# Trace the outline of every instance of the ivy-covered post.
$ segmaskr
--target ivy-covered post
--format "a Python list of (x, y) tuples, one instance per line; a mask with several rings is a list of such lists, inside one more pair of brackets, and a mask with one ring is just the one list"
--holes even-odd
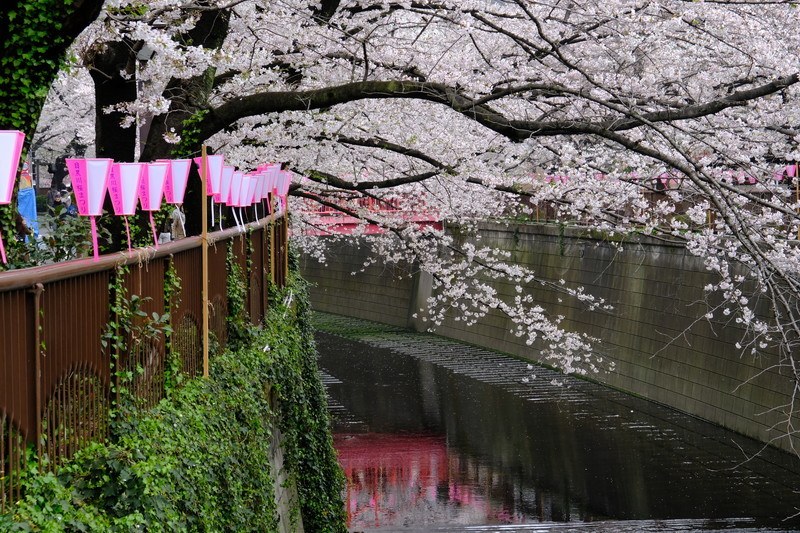
[[(91, 22), (97, 18), (104, 0), (4, 0), (3, 13), (0, 17), (0, 130), (19, 130), (26, 134), (26, 144), (30, 143), (49, 89), (61, 66), (66, 51), (77, 35)], [(19, 215), (13, 204), (0, 207), (0, 228), (6, 241), (14, 248), (14, 231), (19, 220)]]
[(164, 288), (164, 316), (168, 317), (168, 327), (165, 331), (165, 358), (166, 356), (164, 391), (167, 398), (171, 397), (183, 381), (183, 357), (192, 355), (179, 353), (181, 346), (177, 345), (175, 334), (180, 328), (179, 311), (181, 304), (182, 280), (178, 273), (174, 256), (170, 255), (165, 261)]
[(208, 258), (207, 204), (207, 200), (205, 194), (207, 187), (208, 174), (207, 169), (208, 164), (207, 159), (206, 147), (203, 145), (201, 159), (201, 181), (202, 201), (201, 206), (202, 228), (201, 233), (202, 281), (203, 279), (202, 297), (203, 315), (202, 313), (203, 357), (203, 377), (209, 377), (209, 290), (208, 275), (209, 271)]

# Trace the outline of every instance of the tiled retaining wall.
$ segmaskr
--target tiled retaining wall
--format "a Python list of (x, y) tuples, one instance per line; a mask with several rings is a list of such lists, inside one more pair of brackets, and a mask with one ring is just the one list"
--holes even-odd
[[(735, 347), (742, 330), (727, 324), (702, 319), (707, 310), (702, 287), (716, 280), (700, 261), (680, 247), (654, 242), (626, 243), (621, 250), (602, 240), (583, 235), (580, 230), (550, 226), (510, 226), (489, 223), (482, 225), (480, 245), (497, 246), (512, 252), (512, 260), (530, 267), (543, 279), (585, 286), (587, 292), (605, 299), (614, 306), (613, 312), (587, 311), (582, 303), (549, 289), (532, 287), (543, 307), (565, 317), (564, 326), (602, 340), (594, 345), (595, 351), (616, 362), (615, 370), (593, 375), (594, 379), (719, 424), (749, 436), (789, 449), (784, 413), (778, 408), (790, 400), (791, 380), (774, 370), (763, 372), (776, 358), (744, 356)], [(376, 264), (357, 274), (366, 259), (365, 249), (341, 244), (324, 267), (304, 257), (302, 274), (316, 286), (310, 291), (315, 309), (407, 327), (420, 327), (420, 322), (410, 317), (430, 292), (430, 283), (424, 275)], [(449, 320), (435, 331), (440, 335), (538, 361), (538, 350), (512, 334), (510, 321), (494, 313), (469, 328), (461, 321)], [(502, 294), (513, 295), (513, 286), (495, 286)], [(471, 235), (460, 235), (460, 239), (473, 239)]]

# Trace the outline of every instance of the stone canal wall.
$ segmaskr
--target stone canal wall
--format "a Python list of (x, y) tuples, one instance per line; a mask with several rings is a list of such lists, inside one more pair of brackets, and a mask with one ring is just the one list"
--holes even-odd
[[(744, 355), (735, 347), (743, 332), (729, 324), (702, 319), (709, 308), (703, 300), (703, 286), (716, 280), (700, 261), (681, 247), (646, 241), (625, 243), (621, 249), (603, 240), (582, 234), (580, 230), (540, 225), (514, 226), (486, 223), (481, 229), (481, 245), (500, 247), (512, 253), (511, 260), (530, 267), (543, 279), (585, 286), (587, 292), (602, 298), (614, 306), (613, 312), (587, 311), (584, 304), (545, 288), (533, 289), (544, 307), (565, 317), (563, 325), (601, 340), (593, 345), (596, 352), (615, 362), (615, 370), (591, 376), (597, 381), (667, 405), (785, 449), (790, 449), (782, 407), (790, 401), (791, 379), (773, 370), (765, 370), (776, 358)], [(429, 278), (414, 272), (375, 264), (358, 274), (367, 259), (366, 248), (342, 244), (330, 255), (327, 267), (305, 257), (302, 263), (303, 276), (316, 285), (310, 292), (315, 309), (421, 330), (421, 322), (411, 317), (432, 290)], [(539, 361), (539, 350), (513, 334), (510, 322), (499, 314), (491, 314), (472, 327), (451, 318), (435, 331), (439, 335)], [(513, 287), (499, 284), (495, 288), (503, 295), (513, 295)], [(472, 240), (471, 235), (459, 235), (459, 239)]]

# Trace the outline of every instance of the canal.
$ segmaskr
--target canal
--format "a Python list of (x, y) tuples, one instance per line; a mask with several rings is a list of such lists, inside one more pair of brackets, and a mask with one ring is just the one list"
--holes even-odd
[(795, 531), (800, 525), (800, 461), (793, 455), (761, 447), (752, 440), (667, 408), (598, 385), (556, 373), (501, 354), (428, 335), (410, 333), (374, 323), (319, 313), (315, 318), (322, 376), (328, 392), (336, 448), (348, 482), (346, 501), (350, 531), (483, 532), (575, 531), (579, 532), (754, 531)]

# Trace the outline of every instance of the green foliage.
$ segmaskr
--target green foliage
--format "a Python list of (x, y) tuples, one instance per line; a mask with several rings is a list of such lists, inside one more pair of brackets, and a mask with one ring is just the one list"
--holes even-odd
[(0, 205), (0, 229), (10, 264), (2, 267), (10, 268), (17, 263), (16, 258), (20, 256), (19, 249), (24, 247), (20, 245), (16, 245), (15, 224), (15, 216), (16, 208), (11, 206), (4, 206)]
[[(132, 245), (134, 248), (141, 247), (151, 247), (155, 244), (149, 217), (149, 212), (141, 211), (137, 211), (134, 215), (128, 216), (129, 227)], [(159, 227), (156, 220), (158, 212), (153, 213), (154, 222), (157, 232)]]
[(15, 129), (31, 134), (34, 128), (51, 83), (61, 64), (61, 52), (65, 47), (67, 38), (61, 31), (61, 21), (69, 17), (76, 8), (72, 3), (53, 0), (23, 0), (5, 14), (8, 25), (8, 33), (5, 37), (4, 53), (0, 59), (0, 70), (5, 74), (0, 82), (0, 120), (4, 129)]
[(285, 468), (298, 485), (299, 499), (293, 519), (302, 518), (306, 532), (345, 533), (345, 510), (341, 497), (345, 482), (333, 451), (323, 388), (319, 379), (304, 282), (295, 279), (290, 287), (281, 292), (273, 289), (273, 301), (284, 303), (271, 307), (264, 327), (251, 332), (251, 343), (212, 359), (211, 378), (190, 380), (153, 410), (134, 412), (120, 428), (116, 442), (91, 445), (55, 473), (48, 473), (33, 460), (27, 474), (24, 499), (5, 516), (0, 516), (0, 531), (203, 532), (217, 531), (256, 532), (278, 531), (278, 518), (274, 495), (275, 481), (270, 466), (270, 448), (275, 420), (284, 438)]
[(37, 194), (35, 198), (37, 214), (46, 214), (48, 206), (47, 205), (47, 196), (44, 194)]
[(119, 7), (113, 7), (109, 8), (109, 13), (116, 16), (133, 18), (142, 17), (147, 14), (148, 10), (147, 4), (143, 2), (133, 2), (131, 4)]
[[(90, 222), (87, 217), (69, 216), (64, 213), (65, 208), (59, 206), (53, 215), (43, 215), (39, 217), (40, 227), (47, 231), (37, 242), (32, 242), (17, 247), (10, 254), (10, 268), (21, 268), (66, 261), (87, 256), (93, 254), (91, 237)], [(98, 226), (98, 238), (103, 239), (108, 237), (108, 231), (104, 228)]]
[(256, 360), (256, 351), (218, 358), (213, 380), (193, 380), (153, 411), (130, 418), (125, 431), (114, 444), (95, 444), (84, 450), (56, 474), (32, 475), (26, 485), (24, 500), (13, 511), (11, 531), (40, 530), (48, 531), (169, 532), (198, 531), (276, 531), (276, 515), (269, 464), (269, 402), (260, 383), (250, 376), (264, 377), (264, 362)]
[(246, 306), (246, 300), (249, 288), (245, 273), (237, 261), (234, 251), (234, 246), (233, 242), (228, 248), (226, 259), (227, 271), (227, 292), (228, 314), (226, 318), (227, 323), (228, 343), (231, 349), (235, 350), (239, 347), (250, 343), (252, 339), (249, 313)]
[[(318, 356), (314, 345), (307, 282), (298, 278), (293, 278), (288, 288), (281, 292), (275, 291), (269, 300), (282, 303), (272, 308), (264, 326), (270, 338), (287, 339), (287, 332), (291, 342), (282, 341), (274, 346), (273, 351), (285, 351), (288, 346), (296, 346), (294, 353), (286, 351), (284, 357), (292, 363), (275, 368), (274, 384), (278, 392), (283, 416), (281, 429), (284, 433), (287, 444), (286, 462), (289, 469), (296, 473), (301, 504), (302, 519), (306, 531), (338, 533), (344, 531), (346, 516), (341, 500), (345, 479), (338, 465), (329, 427), (329, 418), (324, 388), (320, 380), (317, 362)], [(295, 316), (292, 328), (281, 328), (284, 316)]]
[(175, 158), (179, 158), (196, 156), (201, 143), (199, 124), (209, 112), (208, 110), (200, 110), (195, 113), (189, 118), (183, 122), (180, 134), (181, 140), (172, 151), (171, 156)]

